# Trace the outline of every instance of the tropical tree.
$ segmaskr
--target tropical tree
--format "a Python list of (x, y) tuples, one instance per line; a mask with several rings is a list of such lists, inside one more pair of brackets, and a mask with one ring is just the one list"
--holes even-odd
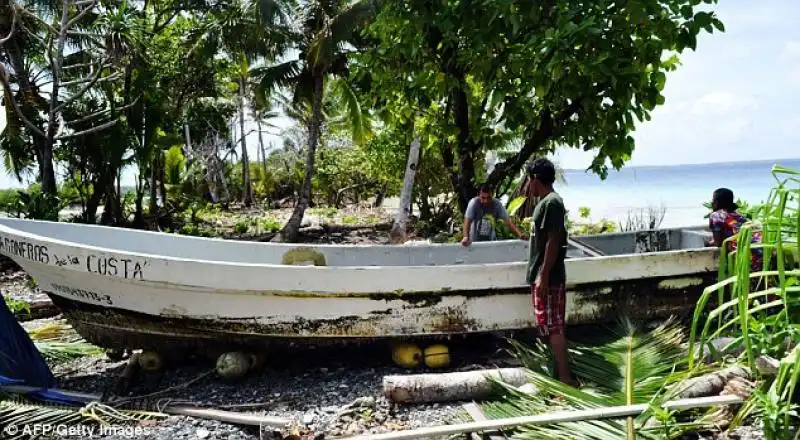
[(373, 48), (353, 58), (362, 84), (368, 85), (378, 99), (375, 106), (396, 106), (399, 95), (425, 111), (432, 102), (446, 109), (434, 130), (462, 212), (474, 194), (485, 154), (506, 144), (510, 138), (518, 137), (524, 140), (519, 152), (497, 164), (484, 180), (496, 185), (515, 177), (531, 155), (545, 155), (561, 145), (596, 151), (590, 169), (605, 177), (609, 164), (618, 169), (630, 157), (635, 145), (630, 133), (635, 127), (635, 120), (647, 120), (651, 111), (665, 101), (662, 92), (668, 72), (677, 68), (677, 55), (687, 48), (695, 50), (698, 32), (724, 28), (712, 12), (701, 10), (701, 3), (712, 4), (717, 0), (673, 0), (614, 2), (589, 2), (516, 0), (503, 2), (450, 2), (439, 0), (402, 0), (385, 3), (375, 21), (367, 27), (367, 36), (376, 42)]
[(286, 22), (279, 4), (268, 0), (261, 1), (257, 4), (248, 0), (226, 0), (212, 7), (207, 17), (191, 38), (196, 43), (192, 50), (200, 49), (209, 57), (223, 52), (235, 67), (233, 72), (238, 92), (239, 141), (241, 145), (241, 155), (243, 182), (243, 204), (249, 207), (253, 201), (253, 194), (248, 153), (246, 142), (247, 134), (244, 129), (246, 100), (251, 99), (249, 73), (251, 64), (263, 59), (272, 60), (283, 48), (286, 41), (285, 26), (278, 26)]
[[(302, 103), (310, 106), (310, 119), (308, 125), (308, 146), (306, 152), (305, 174), (298, 201), (289, 219), (275, 240), (296, 241), (303, 216), (310, 202), (312, 178), (314, 174), (315, 157), (323, 120), (323, 98), (327, 81), (331, 78), (347, 78), (347, 66), (350, 47), (358, 41), (358, 33), (377, 9), (371, 0), (351, 2), (343, 0), (330, 1), (312, 0), (307, 2), (302, 2), (301, 11), (296, 14), (299, 29), (291, 28), (291, 44), (288, 49), (299, 53), (299, 58), (266, 67), (254, 69), (254, 75), (260, 80), (259, 93), (269, 96), (274, 89), (284, 87), (291, 88), (294, 103)], [(360, 114), (361, 110), (356, 98), (346, 100), (352, 114)], [(351, 90), (348, 84), (341, 81), (340, 86), (342, 90)], [(360, 116), (351, 119), (362, 120)]]
[[(120, 28), (108, 25), (120, 22), (108, 17), (124, 10), (125, 6), (98, 11), (99, 0), (80, 2), (64, 0), (59, 2), (35, 2), (27, 8), (15, 2), (8, 2), (1, 8), (4, 16), (2, 21), (11, 21), (11, 26), (2, 49), (14, 70), (14, 81), (19, 85), (20, 103), (11, 89), (10, 75), (4, 68), (0, 75), (6, 94), (6, 101), (15, 111), (10, 134), (15, 135), (23, 124), (29, 131), (33, 142), (43, 194), (55, 195), (57, 190), (54, 163), (54, 147), (59, 142), (110, 128), (119, 122), (119, 115), (106, 111), (81, 117), (81, 122), (92, 119), (92, 127), (78, 132), (70, 127), (74, 122), (63, 118), (66, 109), (94, 87), (113, 82), (121, 77), (119, 69), (127, 52), (127, 41)], [(32, 80), (29, 67), (32, 60), (39, 61), (51, 90), (47, 101), (42, 100), (39, 90), (42, 84), (36, 85)], [(51, 14), (57, 17), (56, 24), (47, 24), (47, 18)], [(34, 57), (27, 57), (28, 52), (22, 53), (22, 48), (33, 49)], [(23, 16), (31, 20), (31, 26), (27, 26)], [(47, 116), (43, 120), (37, 116), (40, 112)], [(74, 51), (69, 54), (65, 53), (68, 48)], [(77, 75), (71, 79), (66, 79), (71, 75)]]

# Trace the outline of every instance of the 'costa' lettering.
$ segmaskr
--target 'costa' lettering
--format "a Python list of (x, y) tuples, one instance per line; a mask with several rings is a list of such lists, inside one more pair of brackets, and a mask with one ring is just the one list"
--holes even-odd
[(106, 276), (110, 276), (121, 277), (127, 279), (143, 279), (143, 267), (147, 264), (127, 258), (105, 257), (93, 255), (86, 256), (86, 268), (88, 272)]

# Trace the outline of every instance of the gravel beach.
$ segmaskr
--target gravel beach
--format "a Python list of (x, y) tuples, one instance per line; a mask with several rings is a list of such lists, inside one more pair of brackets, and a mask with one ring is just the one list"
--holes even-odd
[[(105, 355), (89, 356), (54, 365), (52, 369), (62, 389), (124, 399), (139, 396), (150, 396), (136, 401), (138, 410), (155, 410), (165, 404), (202, 407), (289, 419), (300, 429), (300, 437), (288, 437), (294, 440), (336, 438), (471, 421), (461, 403), (414, 405), (393, 405), (383, 396), (382, 383), (385, 375), (472, 370), (518, 366), (518, 362), (505, 352), (507, 345), (500, 337), (467, 337), (448, 340), (452, 363), (445, 369), (431, 370), (424, 367), (409, 371), (392, 364), (389, 346), (384, 342), (374, 342), (344, 347), (314, 347), (268, 354), (263, 368), (237, 380), (226, 380), (213, 373), (214, 364), (207, 360), (183, 359), (179, 364), (166, 366), (162, 373), (141, 373), (126, 395), (114, 395), (115, 386), (128, 361), (111, 359)], [(184, 416), (170, 416), (156, 420), (148, 420), (137, 425), (116, 425), (102, 432), (100, 428), (57, 436), (62, 439), (76, 440), (85, 438), (108, 439), (209, 439), (232, 440), (281, 438), (269, 427), (248, 426)], [(38, 291), (23, 272), (0, 265), (0, 289), (5, 298), (28, 303), (47, 301), (47, 296)], [(730, 432), (689, 437), (698, 440), (759, 440), (764, 439), (762, 430), (749, 426), (744, 426)], [(27, 330), (55, 323), (66, 323), (60, 315), (37, 319), (20, 319)]]

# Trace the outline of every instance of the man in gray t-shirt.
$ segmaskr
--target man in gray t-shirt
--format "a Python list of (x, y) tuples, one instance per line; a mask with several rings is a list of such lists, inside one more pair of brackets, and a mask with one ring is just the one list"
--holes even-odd
[(463, 226), (464, 236), (461, 242), (463, 246), (469, 246), (472, 242), (481, 241), (492, 241), (497, 239), (496, 232), (488, 216), (492, 217), (497, 221), (504, 221), (519, 239), (527, 239), (527, 234), (520, 231), (511, 219), (503, 205), (500, 201), (491, 195), (492, 189), (489, 185), (484, 183), (480, 186), (478, 196), (472, 199), (467, 206)]

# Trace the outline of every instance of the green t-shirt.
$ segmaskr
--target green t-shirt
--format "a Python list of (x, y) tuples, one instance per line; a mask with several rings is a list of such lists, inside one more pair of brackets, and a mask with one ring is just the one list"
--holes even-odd
[(527, 282), (531, 284), (535, 282), (538, 272), (544, 261), (546, 246), (549, 234), (560, 233), (561, 237), (558, 254), (549, 274), (549, 284), (563, 283), (566, 279), (565, 262), (567, 246), (566, 211), (561, 197), (555, 192), (551, 192), (540, 200), (536, 205), (532, 215), (528, 265), (527, 270)]

